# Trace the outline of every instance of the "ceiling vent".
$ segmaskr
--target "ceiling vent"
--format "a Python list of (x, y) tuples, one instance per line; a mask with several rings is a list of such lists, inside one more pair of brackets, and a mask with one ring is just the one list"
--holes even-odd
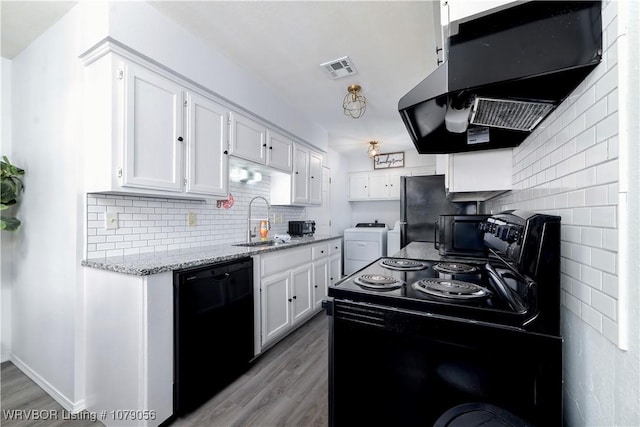
[(358, 72), (351, 60), (348, 56), (346, 56), (341, 58), (326, 62), (320, 65), (324, 69), (325, 69), (332, 79), (336, 79), (357, 74)]

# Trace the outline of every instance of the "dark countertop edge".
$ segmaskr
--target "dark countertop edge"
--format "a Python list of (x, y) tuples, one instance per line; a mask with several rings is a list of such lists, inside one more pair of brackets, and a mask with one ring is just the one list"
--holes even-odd
[[(136, 276), (145, 276), (204, 265), (251, 257), (256, 255), (338, 239), (342, 239), (342, 235), (332, 235), (309, 238), (293, 239), (291, 243), (281, 245), (264, 247), (243, 247), (226, 244), (153, 253), (82, 260), (81, 266), (90, 268)], [(174, 257), (184, 256), (186, 258), (190, 257), (189, 252), (196, 253), (206, 251), (222, 251), (221, 255), (197, 257), (183, 261), (177, 262), (155, 263), (153, 259), (145, 260), (144, 258), (154, 258), (159, 256)], [(226, 248), (229, 253), (224, 253)]]

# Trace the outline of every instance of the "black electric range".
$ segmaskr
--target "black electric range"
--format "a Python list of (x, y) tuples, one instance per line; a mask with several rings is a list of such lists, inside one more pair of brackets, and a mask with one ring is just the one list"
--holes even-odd
[[(485, 421), (487, 416), (517, 420), (515, 425), (530, 426), (562, 425), (562, 340), (559, 335), (560, 291), (560, 218), (523, 211), (508, 211), (488, 218), (478, 226), (490, 256), (461, 256), (430, 259), (384, 257), (375, 261), (329, 288), (326, 306), (330, 327), (329, 425), (376, 424), (453, 426), (463, 418), (466, 425), (473, 426), (470, 416)], [(383, 404), (371, 406), (371, 396), (386, 396)]]

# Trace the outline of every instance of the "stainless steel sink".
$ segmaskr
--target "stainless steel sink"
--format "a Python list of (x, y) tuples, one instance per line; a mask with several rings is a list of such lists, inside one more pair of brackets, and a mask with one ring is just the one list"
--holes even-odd
[(290, 244), (292, 242), (284, 242), (271, 240), (267, 240), (265, 241), (247, 242), (232, 244), (232, 246), (247, 247), (260, 247), (277, 246)]

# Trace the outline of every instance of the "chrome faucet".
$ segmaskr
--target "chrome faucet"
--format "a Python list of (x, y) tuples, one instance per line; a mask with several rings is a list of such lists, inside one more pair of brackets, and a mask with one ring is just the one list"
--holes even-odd
[(256, 236), (251, 234), (251, 211), (252, 203), (257, 199), (261, 199), (265, 201), (267, 208), (267, 225), (270, 230), (270, 222), (269, 217), (270, 209), (270, 205), (266, 198), (260, 196), (256, 196), (250, 200), (248, 209), (247, 226), (247, 243), (251, 243), (251, 238)]

